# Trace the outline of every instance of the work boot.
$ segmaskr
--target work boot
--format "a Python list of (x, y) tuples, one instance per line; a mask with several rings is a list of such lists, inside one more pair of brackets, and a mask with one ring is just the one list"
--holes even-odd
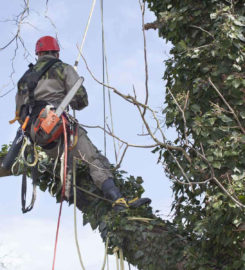
[(102, 185), (102, 191), (107, 199), (109, 199), (113, 201), (114, 202), (113, 205), (114, 210), (119, 211), (121, 211), (125, 209), (130, 207), (134, 208), (141, 207), (139, 206), (146, 204), (148, 204), (152, 201), (148, 198), (136, 198), (132, 200), (127, 201), (125, 198), (123, 198), (121, 193), (117, 186), (116, 187), (112, 178), (108, 178)]

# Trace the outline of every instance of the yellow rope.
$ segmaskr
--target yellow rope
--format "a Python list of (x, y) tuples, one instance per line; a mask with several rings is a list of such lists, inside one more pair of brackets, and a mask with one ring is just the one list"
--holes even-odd
[(115, 205), (119, 205), (119, 204), (123, 205), (128, 208), (129, 206), (126, 201), (125, 198), (120, 198), (116, 200), (112, 205), (114, 208)]
[(85, 270), (85, 268), (82, 259), (79, 245), (78, 241), (77, 232), (77, 227), (76, 210), (76, 200), (77, 202), (76, 193), (76, 161), (77, 160), (73, 159), (73, 185), (74, 201), (74, 226), (75, 240), (78, 254), (80, 263), (83, 270)]

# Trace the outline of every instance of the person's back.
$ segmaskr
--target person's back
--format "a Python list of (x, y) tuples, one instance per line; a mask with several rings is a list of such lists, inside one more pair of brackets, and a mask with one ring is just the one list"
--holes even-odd
[[(40, 103), (53, 105), (56, 109), (68, 92), (76, 82), (79, 77), (73, 67), (60, 61), (59, 62), (54, 63), (38, 82), (34, 92), (34, 99), (36, 104)], [(16, 95), (16, 113), (21, 115), (22, 106), (27, 104), (30, 102), (28, 84), (31, 79), (30, 76), (26, 76), (25, 73), (18, 83), (18, 91)], [(75, 110), (81, 110), (88, 105), (88, 99), (87, 94), (85, 88), (81, 85), (76, 94), (70, 103), (71, 108)], [(40, 72), (43, 66), (51, 60), (57, 58), (51, 54), (47, 55), (43, 55), (39, 56), (37, 63), (32, 67), (33, 71)]]

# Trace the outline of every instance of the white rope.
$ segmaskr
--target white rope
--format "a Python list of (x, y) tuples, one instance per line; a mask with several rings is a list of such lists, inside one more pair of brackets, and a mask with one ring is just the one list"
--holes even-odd
[(103, 7), (103, 0), (100, 0), (101, 16), (101, 23), (102, 41), (102, 71), (103, 83), (102, 87), (103, 91), (103, 113), (104, 131), (104, 154), (106, 157), (106, 112), (105, 95), (105, 50), (104, 43), (105, 45), (104, 38), (104, 24)]
[(89, 16), (85, 30), (85, 33), (84, 31), (82, 42), (80, 46), (78, 55), (74, 65), (74, 69), (77, 70), (77, 68), (81, 55), (82, 50), (83, 48), (87, 33), (90, 23), (91, 19), (94, 9), (96, 2), (96, 0), (93, 0), (92, 6), (90, 12)]
[(122, 270), (126, 269), (124, 267), (123, 252), (122, 249), (120, 247), (119, 251), (120, 263), (121, 270)]
[[(75, 172), (75, 159), (73, 159), (73, 184), (74, 202), (74, 229), (76, 245), (80, 263), (83, 270), (85, 270), (82, 259), (78, 241), (77, 234), (77, 230), (76, 211), (76, 195), (77, 189), (76, 191)], [(74, 65), (74, 68), (77, 72), (77, 67), (80, 59), (86, 37), (90, 23), (94, 9), (96, 1), (97, 0), (93, 0), (89, 16), (83, 37), (82, 42), (80, 46), (78, 55)], [(73, 110), (73, 115), (75, 119), (75, 110)]]
[(113, 252), (116, 258), (116, 270), (119, 270), (118, 255), (118, 247), (115, 247), (113, 250)]
[(73, 158), (73, 183), (74, 207), (74, 226), (75, 240), (78, 254), (80, 263), (82, 269), (85, 270), (84, 264), (83, 263), (81, 254), (78, 240), (77, 231), (77, 227), (76, 210), (76, 204), (77, 200), (76, 195), (77, 197), (76, 190), (76, 160), (77, 159)]
[[(97, 0), (93, 0), (92, 5), (89, 16), (85, 30), (85, 33), (84, 31), (82, 42), (80, 46), (77, 58), (74, 65), (74, 68), (77, 72), (77, 67), (80, 59), (82, 50), (83, 48), (87, 33), (90, 23), (94, 9), (96, 1)], [(73, 117), (76, 118), (75, 110), (73, 110)]]
[[(106, 124), (105, 105), (105, 88), (104, 84), (105, 78), (105, 72), (106, 70), (106, 75), (107, 85), (109, 85), (109, 76), (107, 59), (105, 42), (104, 31), (104, 24), (103, 5), (103, 0), (101, 0), (101, 15), (102, 35), (102, 52), (103, 76), (103, 100), (104, 106), (103, 104), (104, 110), (104, 151), (106, 156)], [(112, 109), (111, 95), (110, 94), (109, 88), (106, 89), (108, 89), (108, 93), (109, 107), (111, 124), (112, 134), (114, 134), (113, 114)], [(117, 164), (118, 155), (117, 152), (116, 145), (116, 141), (114, 137), (113, 138), (113, 142), (115, 158), (116, 164)]]
[(108, 251), (109, 237), (107, 236), (105, 247), (104, 262), (103, 263), (102, 270), (106, 269), (105, 268), (106, 264), (107, 261), (107, 270), (108, 268)]

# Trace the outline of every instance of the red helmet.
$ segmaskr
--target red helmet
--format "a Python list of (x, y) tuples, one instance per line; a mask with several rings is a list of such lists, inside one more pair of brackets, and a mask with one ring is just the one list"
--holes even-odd
[(39, 52), (48, 51), (55, 51), (59, 52), (60, 50), (60, 48), (57, 40), (54, 38), (50, 36), (44, 36), (39, 39), (36, 44), (36, 48), (35, 51), (37, 55)]

